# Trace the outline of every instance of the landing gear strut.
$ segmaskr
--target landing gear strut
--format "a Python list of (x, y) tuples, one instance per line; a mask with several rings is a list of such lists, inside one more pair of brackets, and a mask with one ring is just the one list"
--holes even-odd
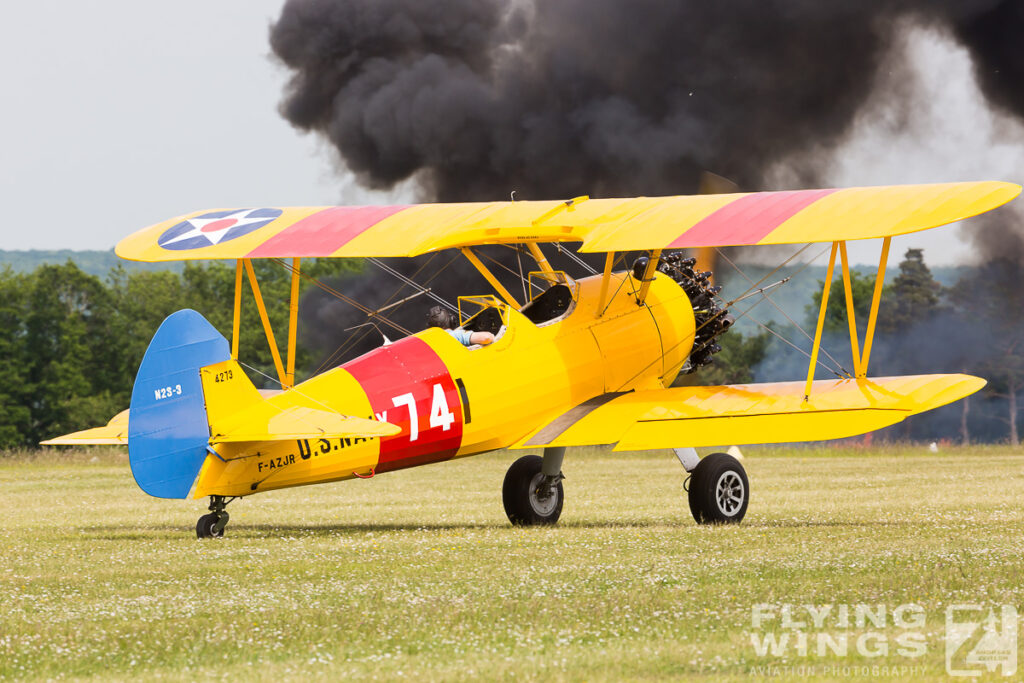
[(199, 518), (196, 527), (197, 538), (201, 539), (214, 537), (218, 538), (223, 537), (225, 528), (229, 520), (229, 516), (226, 510), (227, 501), (225, 496), (213, 495), (210, 500), (209, 510), (212, 512)]
[(506, 474), (503, 485), (503, 502), (506, 513), (512, 524), (519, 526), (544, 525), (553, 525), (559, 520), (564, 500), (561, 467), (565, 449), (561, 447), (545, 448), (544, 458), (534, 455), (524, 456), (513, 463)]

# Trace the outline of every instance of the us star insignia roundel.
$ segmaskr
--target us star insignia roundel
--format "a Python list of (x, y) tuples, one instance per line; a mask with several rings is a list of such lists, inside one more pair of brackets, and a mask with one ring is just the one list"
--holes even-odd
[(281, 215), (282, 210), (271, 208), (224, 210), (209, 212), (183, 221), (166, 230), (158, 239), (158, 245), (165, 249), (176, 250), (188, 250), (211, 246), (243, 236), (268, 224)]

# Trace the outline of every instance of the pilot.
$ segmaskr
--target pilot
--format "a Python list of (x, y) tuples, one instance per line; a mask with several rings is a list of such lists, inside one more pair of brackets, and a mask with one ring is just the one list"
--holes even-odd
[(427, 317), (428, 327), (439, 327), (446, 330), (450, 334), (467, 347), (473, 345), (487, 345), (492, 343), (495, 337), (491, 332), (481, 331), (469, 331), (455, 326), (455, 320), (453, 314), (440, 306), (434, 306), (429, 311)]

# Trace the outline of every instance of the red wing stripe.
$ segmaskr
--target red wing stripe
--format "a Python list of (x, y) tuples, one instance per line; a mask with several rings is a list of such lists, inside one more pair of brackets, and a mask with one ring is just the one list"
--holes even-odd
[(677, 248), (708, 246), (731, 246), (756, 244), (791, 217), (819, 199), (837, 191), (833, 189), (818, 190), (788, 191), (752, 194), (744, 196), (724, 206), (701, 220), (676, 238), (668, 247)]
[(391, 206), (334, 207), (322, 210), (299, 221), (262, 243), (248, 254), (248, 258), (265, 257), (316, 257), (329, 256), (353, 239), (386, 218), (409, 207), (403, 205)]

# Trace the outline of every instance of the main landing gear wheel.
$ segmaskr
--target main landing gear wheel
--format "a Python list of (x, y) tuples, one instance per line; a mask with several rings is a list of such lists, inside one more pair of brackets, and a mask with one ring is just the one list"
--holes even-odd
[(551, 478), (542, 472), (543, 459), (536, 455), (529, 455), (516, 460), (507, 471), (503, 485), (503, 502), (506, 513), (512, 524), (517, 526), (552, 525), (558, 521), (563, 506), (564, 496), (561, 473)]
[(196, 534), (198, 539), (211, 538), (220, 538), (224, 536), (225, 528), (229, 520), (229, 515), (226, 510), (226, 502), (224, 496), (212, 496), (209, 508), (211, 512), (200, 517), (196, 526)]
[(749, 484), (747, 476), (742, 466), (734, 457), (724, 453), (714, 453), (702, 459), (691, 474), (688, 493), (691, 512), (695, 520), (700, 524), (738, 523), (743, 519), (749, 503)]

